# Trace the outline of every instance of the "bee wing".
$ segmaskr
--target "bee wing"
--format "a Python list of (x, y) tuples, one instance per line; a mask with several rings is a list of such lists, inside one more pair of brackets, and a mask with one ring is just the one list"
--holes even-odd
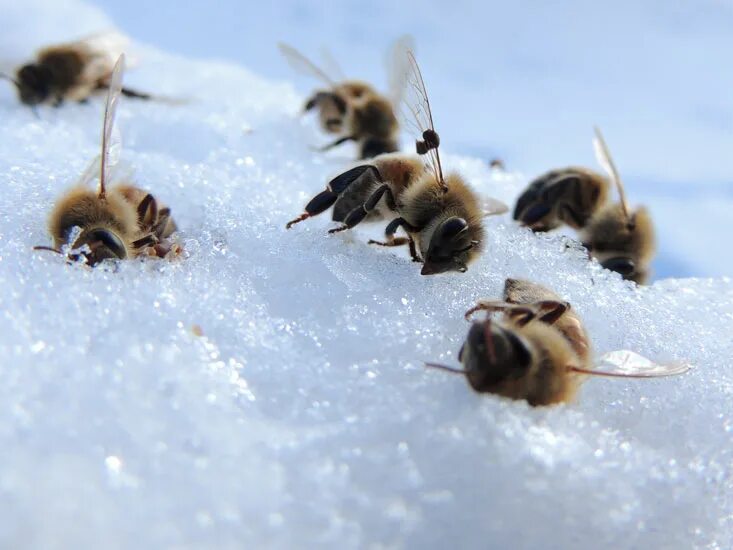
[[(413, 52), (408, 50), (403, 54), (406, 59), (407, 67), (405, 92), (402, 98), (401, 115), (404, 123), (416, 139), (417, 152), (423, 156), (426, 167), (446, 191), (445, 181), (443, 175), (439, 152), (439, 139), (435, 130), (429, 99), (422, 74)], [(429, 132), (433, 134), (431, 141), (436, 142), (426, 147)], [(422, 145), (423, 151), (419, 150)]]
[(121, 138), (119, 132), (116, 132), (114, 124), (117, 107), (121, 95), (122, 81), (125, 65), (125, 55), (121, 54), (115, 65), (110, 78), (105, 108), (103, 123), (100, 176), (100, 196), (104, 197), (106, 181), (109, 181), (109, 175), (112, 168), (118, 163), (121, 150)]
[(678, 375), (690, 370), (692, 366), (683, 362), (672, 362), (661, 364), (656, 363), (640, 355), (628, 350), (619, 350), (605, 354), (596, 360), (596, 366), (590, 370), (577, 367), (568, 367), (573, 371), (593, 375), (616, 377), (641, 378), (652, 378)]
[(346, 78), (340, 65), (331, 52), (327, 47), (322, 47), (320, 50), (321, 57), (323, 62), (324, 73), (335, 77), (339, 81), (344, 81)]
[(388, 78), (388, 96), (394, 106), (399, 107), (403, 99), (408, 80), (408, 76), (410, 69), (410, 64), (407, 52), (415, 50), (413, 37), (410, 35), (403, 35), (393, 42), (387, 53), (386, 60), (386, 67)]
[(288, 63), (296, 72), (307, 75), (316, 77), (331, 86), (335, 85), (334, 81), (321, 69), (296, 49), (284, 43), (280, 42), (278, 47)]
[(594, 127), (595, 135), (593, 142), (596, 159), (609, 176), (615, 186), (617, 187), (625, 216), (629, 219), (629, 211), (624, 188), (615, 164), (610, 153), (609, 149), (601, 132), (598, 127)]
[(481, 200), (481, 208), (484, 216), (489, 216), (500, 215), (505, 213), (510, 209), (506, 204), (499, 200), (491, 197), (483, 197)]

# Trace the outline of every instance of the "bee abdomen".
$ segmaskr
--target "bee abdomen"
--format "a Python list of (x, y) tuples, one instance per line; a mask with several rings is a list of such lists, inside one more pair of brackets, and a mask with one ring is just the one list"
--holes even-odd
[(81, 54), (75, 50), (69, 49), (53, 49), (47, 51), (41, 55), (38, 62), (42, 66), (47, 69), (52, 76), (52, 82), (54, 87), (62, 91), (69, 89), (77, 83), (83, 71), (85, 63)]
[(390, 138), (368, 137), (363, 140), (361, 145), (360, 158), (365, 159), (375, 157), (382, 154), (388, 153), (397, 152), (399, 148), (396, 140)]

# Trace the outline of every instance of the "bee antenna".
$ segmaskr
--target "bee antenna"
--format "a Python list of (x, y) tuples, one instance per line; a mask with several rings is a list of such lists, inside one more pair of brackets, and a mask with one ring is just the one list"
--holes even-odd
[(0, 72), (0, 78), (8, 80), (13, 83), (16, 87), (16, 88), (20, 88), (20, 83), (14, 78), (6, 73)]
[(465, 375), (466, 371), (462, 369), (441, 364), (428, 362), (424, 362), (424, 366), (429, 368), (433, 368), (441, 370), (455, 374)]

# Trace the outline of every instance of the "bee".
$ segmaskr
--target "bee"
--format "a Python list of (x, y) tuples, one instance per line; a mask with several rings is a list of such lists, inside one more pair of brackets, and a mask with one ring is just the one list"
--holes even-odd
[[(110, 79), (103, 121), (101, 156), (93, 161), (78, 184), (59, 199), (49, 217), (49, 231), (53, 240), (53, 247), (39, 246), (35, 250), (48, 250), (67, 256), (71, 261), (83, 260), (91, 267), (106, 259), (125, 259), (145, 255), (162, 257), (179, 254), (181, 248), (166, 241), (177, 228), (169, 208), (159, 204), (153, 195), (131, 184), (120, 184), (107, 189), (111, 167), (117, 162), (118, 145), (113, 134), (115, 115), (122, 87), (122, 77), (124, 69), (124, 55), (121, 55), (114, 67)], [(88, 188), (85, 184), (99, 172), (99, 186), (96, 191)]]
[[(564, 224), (578, 231), (581, 240), (591, 256), (597, 259), (604, 268), (620, 273), (623, 278), (641, 284), (647, 282), (650, 272), (649, 266), (655, 252), (655, 232), (649, 212), (643, 206), (631, 211), (628, 206), (623, 185), (600, 130), (595, 128), (594, 147), (599, 164), (603, 167), (608, 177), (585, 168), (571, 167), (550, 171), (534, 180), (520, 196), (515, 206), (513, 217), (523, 225), (528, 226), (534, 231), (549, 231)], [(609, 201), (609, 185), (615, 186), (621, 200), (617, 203)]]
[(326, 151), (349, 141), (357, 142), (360, 159), (372, 158), (380, 154), (399, 151), (398, 138), (400, 127), (394, 108), (399, 105), (404, 87), (406, 67), (403, 62), (405, 50), (409, 49), (412, 41), (410, 37), (405, 36), (397, 40), (390, 50), (389, 65), (390, 91), (389, 97), (381, 94), (372, 86), (365, 82), (354, 80), (337, 81), (295, 49), (283, 43), (279, 43), (279, 49), (291, 66), (299, 72), (304, 72), (321, 80), (329, 88), (316, 91), (307, 101), (304, 108), (305, 113), (317, 109), (320, 124), (324, 132), (340, 137), (334, 141), (318, 150)]
[(596, 258), (603, 267), (620, 273), (624, 279), (631, 280), (639, 284), (646, 283), (650, 274), (650, 265), (656, 249), (654, 227), (648, 210), (641, 206), (632, 211), (628, 205), (623, 185), (606, 143), (599, 129), (595, 128), (594, 146), (599, 163), (603, 166), (618, 190), (620, 201), (616, 203), (608, 203), (601, 207), (581, 229), (579, 237), (592, 256)]
[[(108, 89), (115, 62), (128, 43), (128, 38), (116, 32), (96, 35), (72, 42), (48, 47), (37, 52), (35, 59), (17, 69), (14, 76), (0, 73), (0, 77), (10, 81), (15, 85), (21, 102), (30, 106), (48, 103), (59, 107), (65, 100), (84, 102), (94, 93)], [(141, 99), (151, 99), (152, 95), (127, 88), (122, 88), (121, 93), (126, 96)]]
[[(590, 340), (580, 319), (569, 304), (552, 291), (538, 284), (518, 279), (506, 279), (502, 301), (482, 301), (465, 313), (467, 321), (477, 310), (490, 312), (484, 320), (473, 322), (458, 357), (463, 369), (431, 363), (425, 365), (465, 376), (470, 386), (478, 393), (491, 393), (517, 400), (525, 400), (532, 406), (549, 405), (573, 400), (580, 384), (589, 375), (617, 377), (648, 378), (681, 374), (692, 368), (685, 363), (658, 365), (630, 351), (617, 351), (606, 354), (598, 361), (593, 361)], [(492, 321), (491, 312), (500, 312), (501, 318)]]
[(549, 289), (535, 283), (514, 279), (506, 279), (503, 301), (482, 301), (465, 313), (468, 320), (477, 311), (499, 312), (503, 315), (497, 322), (488, 317), (482, 322), (474, 322), (459, 353), (459, 360), (465, 368), (461, 369), (431, 363), (426, 365), (465, 375), (474, 390), (527, 401), (534, 406), (568, 401), (573, 398), (581, 381), (588, 375), (595, 375), (646, 378), (680, 374), (691, 368), (685, 364), (656, 365), (632, 352), (620, 351), (606, 354), (600, 362), (606, 369), (599, 370), (593, 366), (589, 339), (580, 319), (566, 302)]
[(574, 166), (549, 171), (541, 175), (531, 182), (527, 188), (520, 196), (515, 206), (513, 218), (534, 231), (541, 232), (552, 230), (565, 224), (575, 229), (579, 229), (585, 226), (590, 218), (605, 204), (608, 196), (608, 181), (604, 176), (588, 169)]
[[(450, 173), (444, 177), (439, 152), (440, 139), (434, 128), (429, 101), (422, 75), (412, 52), (407, 51), (409, 66), (408, 76), (410, 88), (416, 94), (414, 103), (408, 103), (416, 128), (423, 138), (415, 142), (418, 155), (388, 154), (378, 156), (370, 163), (354, 167), (331, 180), (326, 189), (317, 195), (306, 205), (304, 213), (286, 225), (289, 230), (293, 225), (333, 207), (332, 219), (343, 225), (328, 232), (335, 233), (350, 229), (365, 220), (373, 221), (392, 218), (385, 230), (386, 242), (370, 240), (370, 244), (390, 247), (408, 245), (412, 259), (423, 264), (421, 274), (428, 275), (452, 271), (465, 272), (468, 265), (478, 257), (484, 237), (483, 215), (500, 213), (507, 208), (498, 201), (489, 198), (484, 204), (459, 173)], [(406, 232), (406, 237), (394, 237), (400, 227)]]

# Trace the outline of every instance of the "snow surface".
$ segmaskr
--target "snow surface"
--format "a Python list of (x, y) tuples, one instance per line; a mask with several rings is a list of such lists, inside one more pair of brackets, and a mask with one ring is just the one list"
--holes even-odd
[[(327, 237), (328, 216), (312, 219), (286, 232), (283, 225), (347, 163), (348, 150), (320, 157), (308, 149), (321, 138), (311, 123), (295, 117), (303, 99), (289, 85), (270, 83), (235, 65), (191, 61), (143, 48), (144, 62), (127, 76), (129, 85), (196, 99), (184, 108), (123, 101), (119, 113), (126, 162), (139, 183), (172, 207), (187, 254), (180, 262), (139, 261), (93, 271), (66, 265), (55, 255), (31, 252), (31, 246), (49, 242), (44, 222), (53, 200), (79, 175), (98, 148), (102, 102), (40, 110), (40, 119), (17, 105), (10, 90), (0, 89), (0, 171), (4, 178), (0, 212), (0, 506), (0, 548), (320, 547), (325, 548), (484, 548), (729, 548), (733, 543), (733, 421), (729, 417), (732, 392), (733, 282), (728, 278), (665, 280), (640, 290), (589, 262), (561, 236), (536, 236), (501, 217), (488, 222), (488, 253), (464, 275), (422, 277), (406, 256), (364, 244), (380, 227)], [(698, 367), (683, 377), (652, 381), (590, 380), (575, 405), (541, 408), (472, 393), (463, 379), (422, 368), (422, 360), (452, 362), (468, 328), (461, 314), (478, 299), (497, 297), (506, 276), (526, 277), (548, 285), (570, 300), (586, 322), (598, 353), (627, 347), (656, 360), (684, 358)], [(4, 2), (0, 34), (31, 50), (62, 23), (70, 38), (111, 23), (87, 4), (28, 1), (19, 6)], [(445, 164), (462, 171), (478, 189), (511, 203), (527, 181), (516, 175), (491, 175), (483, 160), (447, 155)]]

